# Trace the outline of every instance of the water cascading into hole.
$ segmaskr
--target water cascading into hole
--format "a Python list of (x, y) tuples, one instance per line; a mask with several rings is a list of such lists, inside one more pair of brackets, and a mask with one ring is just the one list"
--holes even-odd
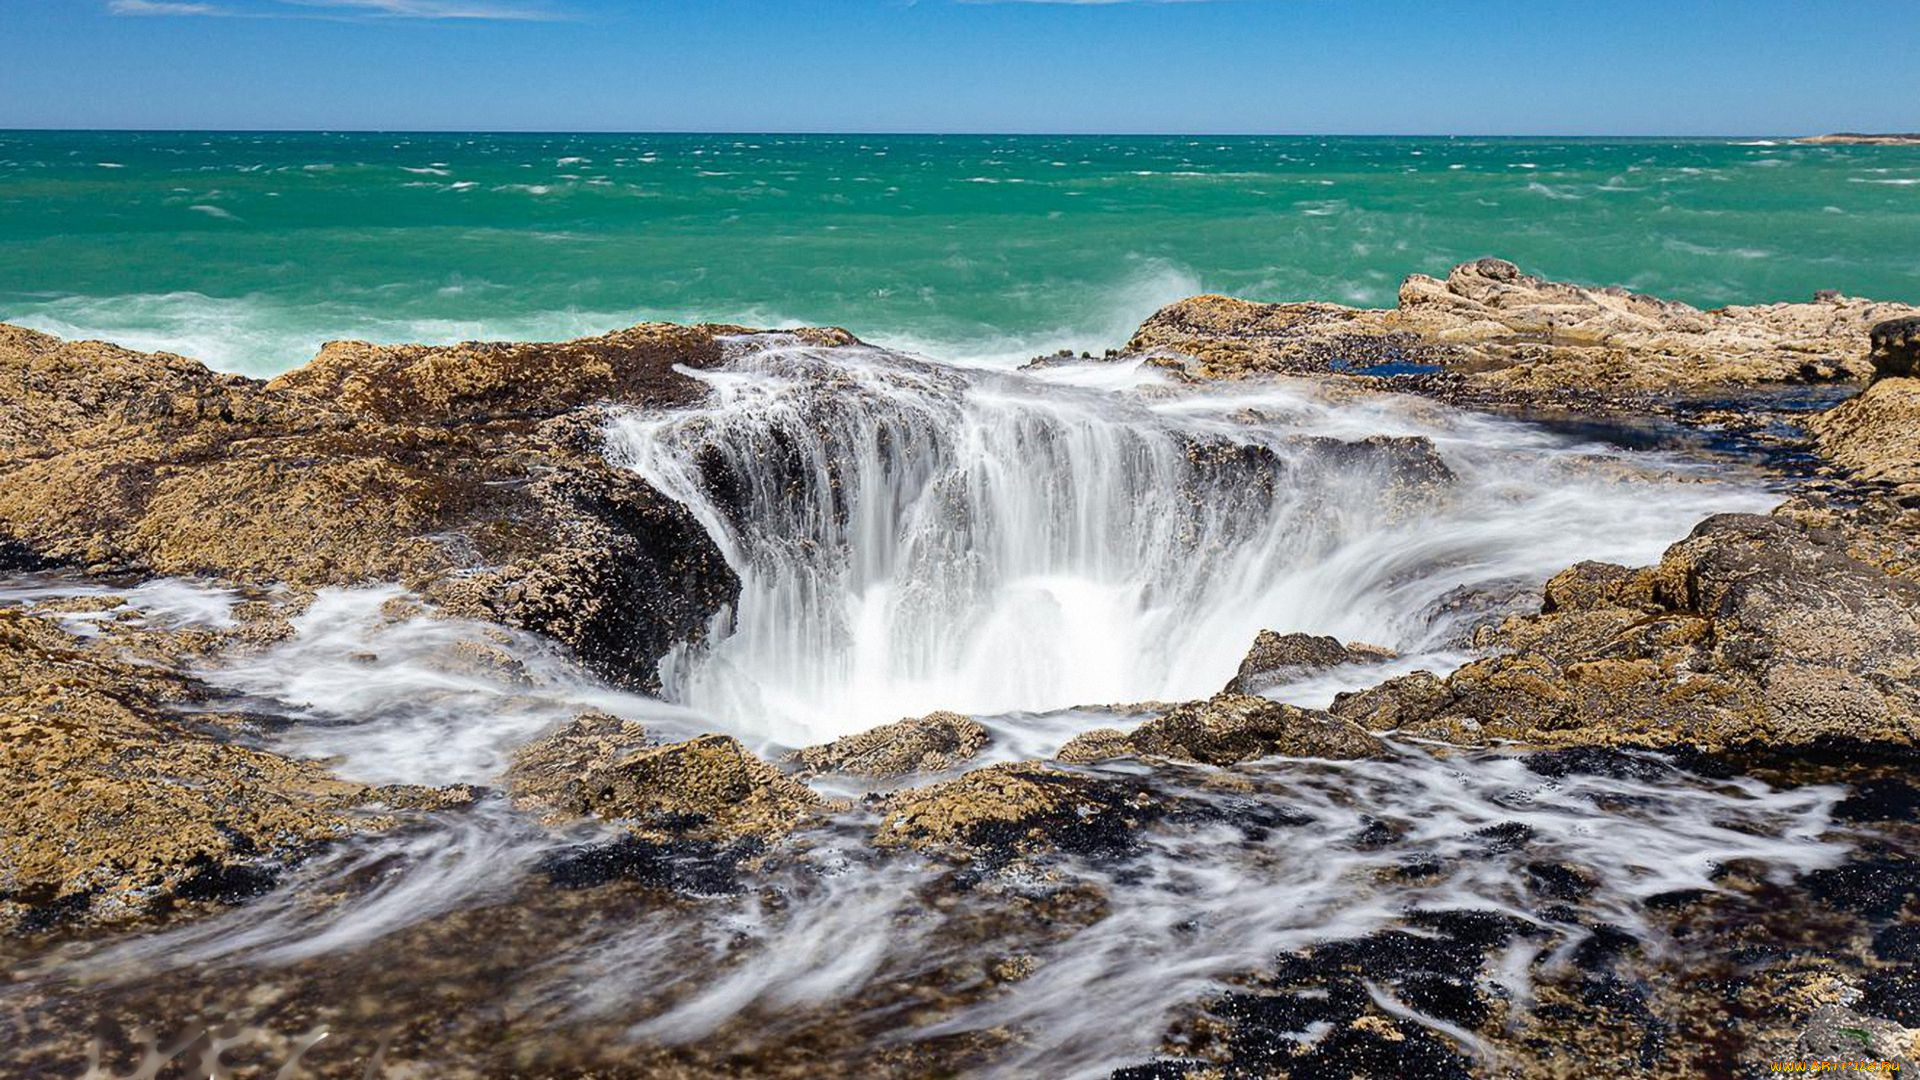
[(1193, 698), (1217, 690), (1262, 627), (1366, 640), (1418, 656), (1457, 645), (1463, 621), (1581, 557), (1645, 562), (1712, 510), (1764, 508), (1769, 499), (1749, 490), (1674, 482), (1681, 463), (1578, 446), (1529, 427), (1382, 396), (1333, 404), (1307, 384), (1273, 384), (1205, 394), (1120, 385), (1154, 380), (1126, 367), (1088, 387), (1085, 375), (959, 370), (871, 348), (821, 348), (798, 344), (738, 352), (724, 369), (693, 373), (713, 389), (704, 405), (676, 412), (623, 417), (609, 428), (609, 452), (696, 512), (742, 579), (741, 601), (709, 645), (662, 661), (667, 695), (743, 731), (792, 745), (943, 707), (982, 715), (1092, 703)]

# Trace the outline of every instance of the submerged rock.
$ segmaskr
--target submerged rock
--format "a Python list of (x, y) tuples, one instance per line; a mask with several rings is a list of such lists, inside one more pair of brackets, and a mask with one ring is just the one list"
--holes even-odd
[(905, 719), (819, 745), (798, 750), (790, 756), (808, 774), (833, 772), (879, 779), (894, 778), (915, 773), (941, 772), (955, 767), (976, 756), (989, 742), (988, 728), (973, 719), (952, 712), (938, 711), (922, 717)]
[(124, 922), (202, 901), (234, 902), (268, 890), (284, 866), (329, 841), (397, 824), (393, 809), (447, 807), (471, 800), (466, 789), (380, 788), (338, 780), (317, 763), (297, 761), (238, 743), (219, 726), (223, 715), (204, 710), (211, 698), (203, 687), (177, 674), (91, 649), (49, 619), (0, 608), (0, 795), (9, 809), (0, 822), (0, 934)]
[(1392, 659), (1396, 654), (1390, 650), (1358, 642), (1344, 644), (1334, 637), (1301, 633), (1282, 634), (1271, 630), (1262, 630), (1225, 689), (1229, 693), (1254, 693), (1301, 679), (1340, 666), (1377, 663)]
[(1127, 355), (1155, 354), (1160, 364), (1191, 377), (1215, 379), (1268, 374), (1340, 374), (1393, 378), (1443, 375), (1457, 391), (1490, 396), (1531, 396), (1552, 392), (1604, 398), (1630, 392), (1865, 379), (1868, 327), (1890, 318), (1920, 314), (1909, 306), (1833, 296), (1808, 302), (1729, 307), (1708, 311), (1623, 290), (1552, 282), (1526, 274), (1505, 260), (1483, 259), (1457, 266), (1443, 280), (1416, 273), (1405, 279), (1393, 310), (1356, 309), (1323, 303), (1265, 304), (1218, 296), (1197, 296), (1165, 307), (1148, 319), (1128, 342)]

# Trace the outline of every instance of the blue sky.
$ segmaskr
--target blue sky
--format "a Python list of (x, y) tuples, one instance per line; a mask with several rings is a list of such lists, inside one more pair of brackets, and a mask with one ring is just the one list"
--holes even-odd
[(1680, 134), (1773, 134), (1837, 130), (1920, 130), (1920, 0), (1588, 0), (1385, 0), (1371, 4), (1333, 0), (430, 0), (0, 0), (9, 47), (0, 72), (0, 127), (289, 128), (327, 129)]

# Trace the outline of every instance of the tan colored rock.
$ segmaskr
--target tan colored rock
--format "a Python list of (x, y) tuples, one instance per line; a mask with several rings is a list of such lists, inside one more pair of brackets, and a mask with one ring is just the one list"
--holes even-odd
[(1089, 764), (1125, 756), (1140, 756), (1213, 765), (1229, 765), (1257, 758), (1279, 756), (1349, 759), (1373, 756), (1385, 752), (1384, 744), (1355, 723), (1317, 710), (1304, 709), (1259, 697), (1225, 691), (1211, 699), (1176, 705), (1127, 734), (1111, 729), (1096, 729), (1073, 738), (1056, 755), (1056, 760), (1072, 764)]
[(67, 634), (54, 621), (0, 608), (0, 797), (9, 809), (0, 819), (0, 934), (72, 924), (111, 924), (163, 913), (181, 904), (241, 898), (271, 886), (280, 866), (334, 839), (390, 826), (399, 820), (379, 808), (431, 808), (471, 799), (467, 791), (369, 787), (332, 778), (321, 766), (238, 744), (219, 734), (220, 714), (174, 712), (207, 698), (197, 683), (153, 666), (116, 660)]
[[(653, 406), (686, 402), (701, 395), (699, 383), (673, 370), (674, 365), (708, 369), (723, 360), (721, 337), (760, 333), (738, 326), (648, 323), (598, 336), (559, 343), (473, 342), (450, 346), (374, 345), (363, 342), (329, 342), (312, 362), (272, 380), (267, 386), (389, 422), (416, 424), (547, 417), (604, 400)], [(795, 335), (814, 345), (847, 345), (857, 340), (843, 330), (795, 330)]]
[(588, 770), (569, 789), (562, 808), (577, 814), (592, 814), (621, 823), (635, 833), (649, 838), (723, 841), (781, 837), (830, 804), (819, 795), (748, 752), (736, 739), (721, 735), (703, 735), (687, 741), (642, 749)]
[(1553, 576), (1544, 587), (1544, 611), (1548, 613), (1615, 609), (1644, 610), (1655, 608), (1650, 571), (1587, 560)]
[(1566, 391), (1603, 396), (1650, 390), (1865, 379), (1869, 327), (1883, 320), (1920, 313), (1905, 305), (1836, 297), (1810, 302), (1727, 307), (1708, 311), (1615, 288), (1595, 288), (1542, 280), (1496, 258), (1456, 266), (1444, 280), (1415, 273), (1404, 281), (1394, 310), (1353, 309), (1325, 303), (1262, 304), (1218, 296), (1198, 296), (1167, 306), (1146, 321), (1127, 345), (1128, 354), (1157, 353), (1161, 364), (1190, 377), (1213, 379), (1275, 374), (1395, 374), (1422, 367), (1444, 372), (1460, 390), (1500, 397)]
[(1384, 744), (1356, 725), (1323, 712), (1282, 704), (1263, 697), (1224, 693), (1207, 701), (1183, 704), (1162, 717), (1144, 723), (1131, 734), (1128, 744), (1139, 754), (1218, 765), (1272, 756), (1343, 758), (1369, 757), (1385, 752)]
[(601, 712), (585, 712), (559, 729), (537, 739), (518, 750), (504, 777), (514, 802), (518, 808), (544, 811), (549, 818), (567, 817), (582, 799), (579, 789), (586, 775), (608, 767), (621, 757), (646, 746), (645, 725)]
[(804, 748), (791, 754), (791, 759), (801, 765), (804, 774), (835, 773), (882, 779), (949, 770), (976, 756), (989, 742), (989, 732), (983, 724), (959, 714), (941, 710), (918, 718), (907, 718), (822, 745)]
[(1112, 728), (1097, 728), (1078, 734), (1069, 740), (1055, 753), (1055, 760), (1068, 764), (1091, 764), (1128, 756), (1133, 753), (1127, 732)]
[(1806, 427), (1815, 435), (1822, 454), (1861, 479), (1898, 484), (1920, 484), (1920, 378), (1880, 378), (1858, 395), (1811, 419)]

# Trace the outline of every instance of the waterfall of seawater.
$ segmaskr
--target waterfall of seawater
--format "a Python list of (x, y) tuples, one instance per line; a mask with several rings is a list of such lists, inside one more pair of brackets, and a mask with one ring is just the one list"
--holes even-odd
[(707, 647), (669, 657), (662, 672), (670, 697), (768, 740), (794, 745), (941, 708), (982, 715), (1104, 702), (1191, 699), (1219, 690), (1260, 629), (1334, 634), (1419, 656), (1457, 644), (1463, 621), (1578, 558), (1648, 561), (1707, 512), (1765, 506), (1753, 491), (1695, 483), (1698, 471), (1673, 460), (1641, 460), (1423, 402), (1375, 397), (1344, 401), (1303, 384), (1177, 394), (1137, 363), (1105, 370), (1083, 365), (1025, 373), (960, 370), (873, 349), (824, 349), (798, 345), (743, 353), (724, 371), (693, 373), (713, 390), (707, 405), (679, 412), (628, 416), (610, 430), (611, 453), (697, 513), (742, 579), (742, 597)]
[[(811, 346), (739, 347), (695, 407), (622, 416), (608, 427), (609, 453), (697, 513), (742, 579), (742, 594), (705, 643), (662, 662), (670, 704), (612, 690), (533, 636), (406, 609), (398, 587), (322, 592), (274, 647), (213, 660), (203, 675), (277, 720), (269, 738), (365, 782), (496, 784), (514, 748), (589, 706), (643, 721), (659, 740), (724, 730), (761, 747), (792, 746), (937, 708), (982, 714), (994, 732), (988, 758), (1043, 756), (1076, 730), (1114, 720), (1066, 705), (1203, 696), (1221, 687), (1259, 629), (1327, 633), (1398, 649), (1398, 663), (1289, 688), (1296, 699), (1326, 698), (1346, 679), (1459, 663), (1470, 624), (1532, 599), (1548, 574), (1583, 558), (1646, 563), (1710, 512), (1764, 509), (1770, 496), (1697, 459), (1615, 449), (1417, 400), (1290, 383), (1202, 389), (1169, 385), (1150, 366), (1090, 364), (1011, 372), (949, 367), (878, 350)], [(607, 826), (552, 833), (495, 798), (394, 833), (345, 842), (287, 871), (278, 888), (232, 911), (50, 957), (23, 986), (112, 986), (119, 1011), (143, 1017), (174, 1002), (247, 1020), (248, 1000), (363, 1001), (392, 1032), (430, 1011), (438, 1043), (398, 1042), (394, 1052), (436, 1075), (499, 1053), (643, 1061), (664, 1046), (751, 1055), (822, 1030), (848, 1032), (849, 1054), (907, 1042), (992, 1047), (958, 1073), (1092, 1077), (1153, 1054), (1174, 1015), (1291, 951), (1398, 927), (1414, 912), (1491, 912), (1526, 925), (1489, 971), (1496, 992), (1524, 1011), (1534, 981), (1601, 923), (1661, 949), (1649, 897), (1717, 887), (1723, 865), (1769, 881), (1839, 861), (1846, 847), (1831, 831), (1837, 789), (1700, 778), (1644, 754), (1613, 770), (1556, 772), (1496, 751), (1441, 753), (1398, 741), (1382, 761), (1247, 763), (1224, 785), (1212, 770), (1115, 763), (1101, 769), (1180, 809), (1141, 829), (1125, 854), (1053, 853), (1041, 873), (951, 878), (948, 866), (873, 848), (871, 812), (858, 805), (747, 866), (661, 849), (628, 867)], [(165, 582), (124, 593), (125, 608), (59, 615), (81, 633), (107, 618), (225, 626), (232, 595)], [(1379, 991), (1382, 1009), (1412, 1018), (1467, 1055), (1485, 1055), (1475, 1036)], [(1538, 867), (1576, 866), (1591, 888), (1576, 901), (1539, 892)], [(26, 602), (99, 586), (32, 582), (0, 590), (0, 602)], [(996, 989), (972, 974), (1006, 957), (1026, 957), (1030, 973)], [(515, 1017), (508, 1040), (485, 1017)]]

